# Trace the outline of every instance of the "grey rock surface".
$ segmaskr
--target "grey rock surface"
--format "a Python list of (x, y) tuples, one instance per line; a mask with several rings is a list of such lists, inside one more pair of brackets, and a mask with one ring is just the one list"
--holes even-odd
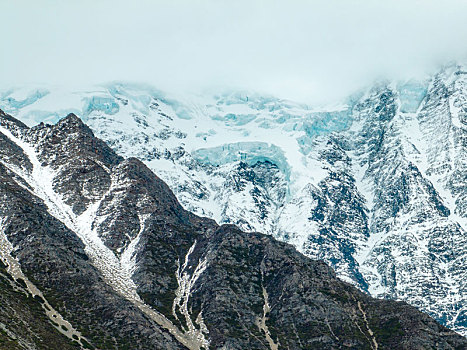
[[(55, 125), (42, 125), (30, 129), (2, 113), (0, 124), (4, 141), (0, 166), (0, 207), (1, 233), (13, 249), (2, 249), (2, 261), (9, 256), (16, 258), (28, 279), (41, 290), (47, 301), (87, 339), (91, 347), (102, 349), (201, 349), (341, 349), (461, 349), (467, 347), (467, 340), (406, 303), (374, 299), (339, 279), (325, 263), (312, 260), (298, 252), (293, 246), (260, 233), (245, 233), (232, 224), (219, 226), (212, 220), (196, 216), (183, 208), (167, 185), (140, 161), (134, 158), (124, 159), (117, 155), (74, 115), (70, 115)], [(347, 198), (334, 212), (317, 210), (314, 214), (332, 232), (327, 215), (345, 215), (350, 220), (365, 224), (364, 209), (358, 207), (362, 200), (359, 196), (339, 189)], [(350, 165), (337, 141), (323, 152), (330, 164), (341, 163), (342, 168)], [(261, 185), (257, 175), (272, 165), (265, 163), (242, 175)], [(344, 174), (329, 174), (352, 189), (353, 180)], [(334, 193), (324, 181), (316, 191), (320, 193)], [(321, 200), (324, 209), (328, 200), (340, 203), (329, 194)], [(27, 341), (35, 334), (33, 330), (22, 337)], [(438, 215), (446, 215), (440, 207)]]

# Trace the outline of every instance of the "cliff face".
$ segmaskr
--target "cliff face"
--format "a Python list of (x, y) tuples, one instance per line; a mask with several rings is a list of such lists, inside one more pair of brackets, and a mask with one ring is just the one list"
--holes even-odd
[[(293, 245), (306, 256), (324, 261), (334, 269), (339, 277), (375, 297), (405, 301), (430, 315), (447, 327), (466, 335), (467, 295), (465, 277), (467, 263), (466, 236), (467, 223), (466, 158), (467, 69), (459, 64), (444, 68), (426, 81), (381, 83), (348, 99), (340, 106), (324, 109), (267, 96), (242, 92), (221, 92), (212, 96), (170, 96), (150, 87), (134, 84), (115, 83), (79, 91), (63, 91), (59, 89), (13, 89), (0, 93), (0, 107), (31, 125), (41, 121), (58, 122), (59, 117), (72, 111), (80, 116), (94, 133), (121, 156), (138, 158), (153, 171), (172, 189), (183, 208), (222, 224), (233, 224), (248, 232), (261, 232)], [(128, 164), (115, 168), (121, 162), (115, 154), (108, 162), (118, 171), (106, 171), (99, 165), (77, 157), (73, 165), (59, 170), (60, 160), (55, 164), (63, 179), (54, 185), (65, 204), (72, 207), (74, 214), (80, 216), (109, 191), (107, 199), (96, 205), (96, 232), (117, 256), (139, 233), (142, 220), (138, 215), (111, 217), (109, 213), (118, 212), (121, 199), (132, 202), (134, 206), (153, 208), (152, 200), (122, 192), (118, 186), (110, 188), (110, 183), (115, 184), (117, 173), (124, 177), (132, 166)], [(61, 152), (61, 145), (53, 145), (45, 153)], [(88, 175), (72, 172), (81, 163)], [(97, 159), (112, 157), (107, 149)], [(55, 159), (44, 154), (46, 164)], [(91, 144), (86, 152), (91, 153), (95, 146)]]
[[(101, 140), (75, 115), (70, 115), (53, 125), (41, 125), (30, 128), (1, 111), (0, 118), (0, 186), (1, 258), (0, 279), (2, 307), (0, 311), (0, 347), (29, 349), (87, 347), (103, 349), (198, 349), (202, 348), (245, 349), (333, 349), (337, 348), (370, 349), (460, 349), (467, 346), (467, 340), (442, 326), (431, 318), (402, 302), (373, 299), (349, 284), (337, 279), (335, 273), (323, 262), (312, 260), (298, 252), (290, 245), (258, 233), (246, 233), (232, 225), (217, 225), (214, 221), (194, 215), (181, 206), (167, 185), (140, 161), (134, 158), (125, 159), (119, 156)], [(342, 214), (364, 221), (364, 209), (342, 203)], [(342, 161), (341, 146), (330, 142), (330, 151), (322, 151), (327, 158)], [(346, 197), (358, 204), (362, 199), (349, 193)], [(253, 177), (264, 170), (257, 168), (246, 176)], [(341, 179), (353, 187), (353, 180), (342, 175)], [(316, 210), (316, 219), (327, 216)], [(444, 207), (439, 206), (440, 215), (446, 215)], [(275, 167), (265, 163), (267, 169)]]

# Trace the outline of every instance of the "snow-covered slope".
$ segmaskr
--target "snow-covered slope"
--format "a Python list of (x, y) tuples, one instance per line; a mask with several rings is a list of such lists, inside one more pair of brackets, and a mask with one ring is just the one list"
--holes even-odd
[(90, 90), (68, 91), (59, 88), (21, 89), (7, 91), (1, 94), (0, 107), (29, 125), (33, 125), (39, 122), (54, 123), (61, 116), (71, 113), (79, 114), (97, 135), (105, 140), (121, 154), (140, 158), (160, 175), (171, 187), (185, 206), (196, 213), (214, 218), (219, 222), (233, 222), (247, 229), (273, 233), (277, 231), (276, 224), (283, 206), (309, 183), (317, 184), (326, 174), (321, 165), (313, 146), (314, 140), (331, 132), (345, 130), (350, 126), (349, 108), (345, 104), (332, 111), (314, 110), (309, 106), (273, 98), (243, 93), (228, 93), (217, 96), (191, 96), (174, 98), (147, 86), (116, 83)]
[(264, 232), (291, 243), (310, 257), (324, 260), (336, 270), (339, 276), (375, 296), (405, 300), (430, 314), (448, 326), (467, 334), (466, 248), (467, 182), (466, 175), (467, 79), (462, 67), (450, 65), (427, 82), (383, 83), (335, 108), (317, 108), (272, 97), (242, 92), (232, 92), (199, 96), (171, 96), (149, 86), (121, 83), (114, 83), (88, 89), (67, 89), (51, 87), (14, 89), (0, 93), (0, 107), (29, 125), (42, 121), (51, 123), (71, 111), (82, 117), (95, 133), (121, 154), (140, 158), (169, 185), (185, 208), (223, 223), (233, 223), (245, 230)]
[(307, 258), (292, 246), (260, 233), (245, 233), (233, 225), (217, 225), (212, 219), (199, 217), (183, 209), (168, 186), (137, 158), (121, 158), (101, 140), (73, 113), (53, 125), (40, 125), (30, 128), (0, 110), (0, 302), (0, 343), (11, 349), (59, 348), (140, 349), (277, 349), (281, 347), (293, 349), (333, 349), (345, 346), (361, 349), (429, 348), (456, 349), (465, 348), (467, 340), (406, 303), (374, 299), (338, 278), (325, 263)]

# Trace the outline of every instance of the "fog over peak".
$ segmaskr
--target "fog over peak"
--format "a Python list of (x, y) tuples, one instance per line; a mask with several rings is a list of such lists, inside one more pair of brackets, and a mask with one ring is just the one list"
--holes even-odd
[(2, 88), (20, 84), (94, 84), (107, 81), (120, 80), (145, 82), (170, 91), (201, 91), (205, 89), (226, 88), (247, 89), (311, 103), (334, 102), (355, 91), (380, 79), (419, 79), (436, 70), (440, 65), (450, 61), (464, 61), (467, 54), (467, 20), (467, 2), (458, 0), (438, 1), (427, 0), (391, 1), (356, 0), (352, 1), (161, 1), (32, 1), (20, 0), (0, 3), (0, 22), (1, 38), (0, 75)]

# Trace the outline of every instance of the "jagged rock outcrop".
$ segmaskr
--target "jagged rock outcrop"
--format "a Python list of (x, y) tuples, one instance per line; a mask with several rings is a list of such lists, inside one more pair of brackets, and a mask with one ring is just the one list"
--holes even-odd
[[(134, 84), (114, 83), (84, 91), (9, 89), (0, 99), (0, 105), (25, 122), (56, 121), (63, 115), (62, 96), (80, 96), (82, 104), (76, 103), (68, 108), (83, 117), (93, 132), (121, 155), (140, 159), (169, 185), (184, 208), (196, 214), (214, 219), (219, 223), (235, 224), (246, 231), (259, 231), (295, 245), (299, 251), (314, 259), (322, 259), (332, 267), (340, 277), (373, 296), (407, 301), (452, 329), (467, 335), (466, 232), (467, 227), (466, 152), (467, 71), (463, 65), (448, 65), (426, 81), (382, 82), (349, 98), (340, 106), (324, 109), (272, 97), (242, 92), (221, 92), (213, 96), (169, 96), (151, 87)], [(112, 249), (118, 254), (138, 234), (139, 220), (134, 216), (126, 223), (109, 219), (102, 226), (96, 225), (100, 235), (114, 241)], [(100, 170), (101, 186), (85, 188), (81, 183), (69, 195), (77, 214), (99, 197), (106, 188), (106, 175)], [(115, 229), (121, 232), (113, 238), (106, 233)], [(87, 199), (79, 200), (79, 193), (83, 193)]]
[[(31, 129), (2, 112), (0, 119), (2, 150), (0, 162), (0, 252), (4, 267), (0, 272), (8, 280), (11, 288), (22, 288), (22, 297), (32, 303), (20, 307), (35, 310), (21, 321), (27, 324), (37, 318), (37, 328), (26, 334), (20, 334), (23, 328), (9, 329), (8, 323), (2, 329), (0, 341), (16, 341), (18, 348), (35, 348), (35, 337), (55, 337), (65, 345), (106, 349), (202, 349), (317, 349), (347, 348), (352, 349), (415, 349), (420, 348), (459, 349), (467, 346), (467, 340), (405, 303), (373, 299), (349, 284), (340, 280), (325, 263), (307, 258), (290, 245), (258, 233), (246, 233), (232, 225), (219, 226), (212, 220), (196, 216), (183, 208), (167, 185), (139, 160), (121, 158), (99, 139), (73, 114), (54, 125), (40, 125)], [(347, 161), (337, 145), (332, 146), (334, 163)], [(342, 203), (343, 215), (361, 217), (362, 208), (350, 213), (348, 207)], [(8, 300), (11, 312), (21, 319), (21, 311), (14, 301)], [(350, 199), (360, 203), (361, 198), (348, 195)], [(320, 192), (331, 186), (323, 182)], [(5, 298), (15, 293), (9, 291), (1, 296)], [(351, 185), (354, 180), (341, 176)], [(42, 300), (41, 305), (33, 304), (34, 300)], [(242, 175), (256, 177), (255, 172)], [(55, 319), (68, 326), (63, 328)]]

